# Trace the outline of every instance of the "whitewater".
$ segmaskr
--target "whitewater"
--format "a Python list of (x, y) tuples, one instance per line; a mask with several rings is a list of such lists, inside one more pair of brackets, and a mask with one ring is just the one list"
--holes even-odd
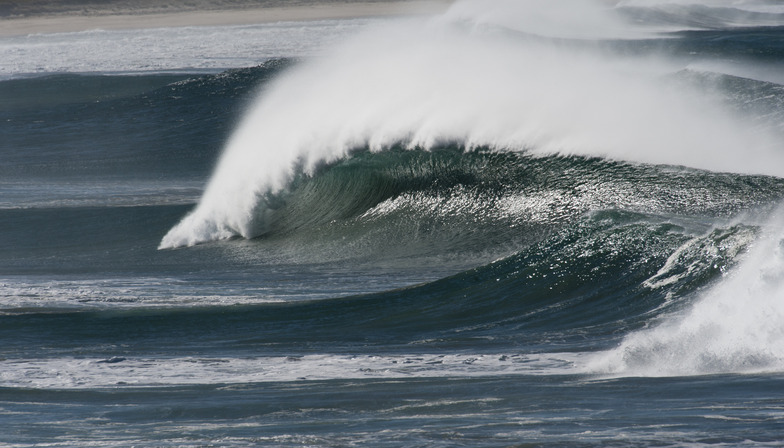
[(309, 446), (427, 447), (478, 446), (780, 446), (784, 416), (784, 182), (784, 5), (767, 0), (457, 1), (438, 14), (241, 25), (86, 31), (0, 37), (0, 398), (0, 446)]

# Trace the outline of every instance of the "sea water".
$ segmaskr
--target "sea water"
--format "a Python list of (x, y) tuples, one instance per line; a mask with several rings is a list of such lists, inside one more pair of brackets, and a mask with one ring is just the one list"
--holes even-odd
[(0, 38), (0, 444), (4, 446), (428, 446), (777, 446), (784, 442), (784, 265), (781, 203), (784, 198), (784, 6), (764, 1), (456, 2), (441, 16), (44, 34)]

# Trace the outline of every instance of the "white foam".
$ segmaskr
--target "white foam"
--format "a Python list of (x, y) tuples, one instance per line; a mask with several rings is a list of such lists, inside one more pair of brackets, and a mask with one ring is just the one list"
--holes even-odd
[(115, 387), (143, 387), (199, 384), (248, 383), (309, 380), (427, 378), (494, 376), (514, 374), (550, 374), (567, 372), (577, 355), (571, 354), (520, 355), (488, 354), (445, 354), (351, 355), (316, 354), (299, 357), (277, 356), (233, 358), (205, 357), (146, 358), (121, 357), (97, 358), (8, 359), (0, 361), (0, 387), (14, 387), (52, 389), (73, 389)]

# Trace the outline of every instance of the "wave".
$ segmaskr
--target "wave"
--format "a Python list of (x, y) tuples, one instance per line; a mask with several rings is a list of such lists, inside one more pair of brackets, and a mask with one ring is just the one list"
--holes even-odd
[[(494, 17), (516, 18), (538, 13), (557, 21), (559, 17), (536, 1), (527, 6), (493, 3), (494, 14), (472, 18), (462, 12), (479, 9), (471, 2), (459, 2), (444, 15), (425, 22), (399, 22), (368, 31), (319, 57), (298, 65), (268, 85), (229, 140), (199, 205), (162, 239), (160, 248), (171, 248), (238, 236), (250, 238), (271, 232), (279, 197), (288, 193), (297, 175), (313, 175), (320, 166), (345, 159), (355, 150), (385, 151), (391, 148), (432, 149), (451, 143), (468, 149), (484, 147), (501, 152), (598, 156), (619, 160), (688, 166), (721, 171), (783, 175), (784, 154), (773, 131), (725, 106), (722, 96), (669, 76), (683, 69), (676, 60), (648, 55), (643, 57), (613, 53), (602, 47), (567, 44), (558, 39), (530, 37), (537, 32), (509, 35), (503, 23), (493, 23)], [(586, 17), (594, 28), (602, 30), (603, 8)], [(563, 24), (555, 33), (569, 28)]]
[(326, 299), (220, 307), (219, 314), (213, 306), (136, 307), (131, 309), (33, 310), (10, 312), (2, 317), (4, 331), (17, 336), (5, 349), (9, 356), (26, 349), (26, 332), (35, 331), (38, 338), (69, 334), (57, 349), (100, 345), (108, 356), (125, 356), (116, 347), (141, 345), (164, 339), (171, 348), (188, 343), (194, 356), (209, 356), (234, 350), (254, 349), (263, 344), (269, 353), (287, 356), (302, 349), (335, 351), (350, 350), (358, 343), (378, 351), (461, 349), (493, 353), (514, 350), (526, 353), (579, 352), (609, 349), (631, 331), (639, 330), (651, 321), (688, 306), (709, 287), (724, 281), (722, 277), (741, 261), (761, 230), (759, 226), (744, 224), (710, 225), (701, 220), (613, 210), (589, 214), (511, 255), (449, 277), (416, 286), (365, 295)]
[(754, 0), (748, 1), (718, 0), (705, 4), (692, 0), (622, 0), (618, 5), (617, 11), (626, 19), (652, 27), (669, 30), (688, 29), (716, 29), (732, 27), (769, 26), (780, 26), (784, 20), (784, 8), (779, 2)]
[(784, 251), (784, 234), (781, 227), (782, 213), (780, 209), (765, 227), (764, 236), (756, 243), (739, 268), (734, 270), (719, 283), (703, 293), (692, 306), (673, 315), (669, 315), (651, 328), (627, 335), (618, 347), (606, 352), (598, 353), (588, 365), (590, 371), (617, 376), (669, 376), (726, 373), (777, 372), (784, 370), (784, 335), (780, 324), (784, 316), (782, 301), (784, 294)]
[[(781, 106), (784, 96), (781, 82), (761, 75), (782, 52), (781, 39), (755, 36), (780, 36), (779, 13), (700, 6), (623, 2), (615, 8), (579, 6), (586, 28), (570, 27), (576, 18), (546, 2), (494, 2), (488, 5), (464, 1), (432, 20), (390, 24), (364, 33), (320, 57), (296, 64), (267, 85), (233, 134), (198, 206), (165, 235), (158, 248), (171, 248), (236, 237), (261, 238), (244, 244), (263, 251), (277, 246), (317, 261), (456, 256), (479, 267), (420, 286), (368, 295), (261, 307), (240, 317), (270, 323), (257, 339), (272, 344), (381, 345), (390, 350), (420, 346), (454, 348), (499, 353), (512, 345), (530, 353), (595, 352), (572, 366), (571, 373), (610, 375), (669, 375), (781, 370), (780, 297), (780, 246), (774, 209), (784, 199)], [(650, 26), (635, 27), (621, 17), (633, 7), (672, 13), (678, 17), (656, 16), (680, 32), (652, 36)], [(723, 68), (740, 55), (749, 65), (747, 77)], [(758, 28), (741, 30), (741, 16)], [(290, 331), (307, 327), (307, 335)]]

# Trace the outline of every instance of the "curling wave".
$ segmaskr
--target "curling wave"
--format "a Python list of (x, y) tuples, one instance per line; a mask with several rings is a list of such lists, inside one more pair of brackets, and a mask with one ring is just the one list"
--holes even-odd
[[(477, 9), (473, 2), (459, 2), (444, 15), (424, 22), (400, 22), (371, 30), (318, 58), (299, 64), (265, 87), (264, 91), (231, 138), (198, 206), (162, 239), (160, 248), (171, 248), (238, 236), (249, 238), (273, 232), (281, 202), (290, 193), (297, 176), (312, 176), (320, 166), (348, 158), (355, 150), (385, 151), (391, 148), (432, 149), (451, 143), (469, 149), (480, 147), (509, 152), (598, 156), (619, 160), (680, 165), (723, 171), (782, 175), (784, 152), (768, 129), (726, 107), (720, 95), (680, 84), (670, 76), (683, 68), (678, 61), (659, 56), (636, 57), (593, 44), (594, 40), (624, 37), (615, 32), (585, 40), (569, 34), (568, 22), (544, 2), (531, 2), (525, 6), (499, 1), (481, 10), (489, 13), (470, 15)], [(510, 30), (509, 19), (537, 14), (553, 24), (547, 37), (524, 27)], [(605, 6), (579, 2), (587, 20), (615, 22), (621, 20)], [(616, 29), (591, 25), (593, 30)]]

